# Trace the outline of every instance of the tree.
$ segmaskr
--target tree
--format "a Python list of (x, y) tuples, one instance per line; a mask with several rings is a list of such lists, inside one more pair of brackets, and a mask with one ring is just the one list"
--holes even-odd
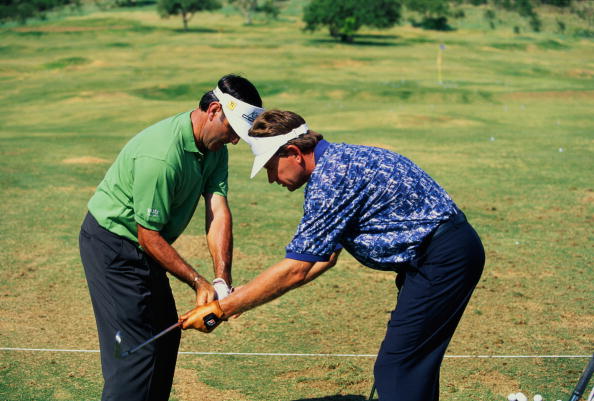
[(305, 31), (314, 31), (323, 26), (327, 26), (332, 37), (337, 38), (344, 42), (352, 42), (355, 34), (362, 26), (366, 26), (384, 29), (394, 26), (401, 18), (401, 9), (402, 5), (401, 0), (368, 0), (364, 1), (356, 0), (343, 0), (339, 1), (329, 0), (312, 0), (304, 9), (303, 19), (306, 24)]
[(161, 17), (166, 18), (175, 15), (181, 15), (183, 20), (184, 30), (188, 30), (188, 22), (193, 17), (196, 12), (216, 9), (221, 8), (221, 4), (216, 0), (158, 0), (157, 6), (157, 10)]
[(240, 12), (244, 16), (246, 25), (251, 25), (253, 22), (252, 17), (255, 12), (258, 5), (258, 0), (229, 0), (229, 3), (234, 5)]
[(444, 31), (453, 29), (448, 24), (448, 16), (450, 16), (450, 1), (446, 0), (406, 0), (405, 3), (407, 9), (420, 13), (423, 19), (419, 22), (411, 20), (413, 26), (417, 26), (425, 29), (440, 30)]
[(272, 18), (276, 19), (280, 13), (281, 3), (284, 3), (288, 0), (264, 0), (261, 4), (256, 0), (229, 0), (229, 3), (234, 5), (240, 12), (244, 16), (246, 25), (251, 25), (253, 22), (253, 14), (260, 12)]
[[(469, 3), (475, 6), (481, 5), (486, 7), (486, 11), (483, 13), (485, 18), (493, 30), (495, 27), (495, 21), (496, 15), (494, 10), (501, 9), (515, 13), (528, 20), (528, 22), (533, 31), (537, 32), (541, 30), (542, 22), (535, 9), (535, 5), (548, 3), (555, 3), (560, 7), (565, 3), (569, 4), (569, 0), (457, 0), (457, 2), (462, 2)], [(514, 27), (514, 32), (519, 33), (521, 29), (517, 26)]]
[(0, 0), (0, 22), (11, 21), (11, 20), (25, 23), (27, 19), (35, 17), (44, 18), (49, 11), (68, 5), (79, 6), (80, 4), (79, 0)]

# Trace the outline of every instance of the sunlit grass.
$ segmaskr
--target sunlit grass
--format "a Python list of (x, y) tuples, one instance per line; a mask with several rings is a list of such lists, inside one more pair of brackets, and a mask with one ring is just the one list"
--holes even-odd
[[(593, 147), (594, 66), (592, 41), (566, 34), (512, 34), (513, 20), (494, 31), (487, 30), (473, 13), (451, 33), (425, 32), (403, 25), (387, 31), (362, 31), (353, 46), (331, 41), (325, 32), (303, 34), (294, 1), (282, 21), (243, 26), (242, 18), (233, 12), (198, 14), (184, 33), (178, 19), (160, 19), (153, 9), (100, 11), (21, 26), (0, 28), (0, 230), (0, 343), (1, 347), (97, 349), (95, 325), (77, 248), (78, 229), (90, 195), (123, 145), (142, 128), (170, 115), (194, 107), (199, 97), (227, 72), (242, 73), (260, 88), (266, 107), (295, 110), (329, 140), (385, 147), (406, 155), (428, 171), (462, 207), (483, 238), (487, 252), (486, 270), (448, 352), (453, 354), (590, 354), (593, 342), (592, 285)], [(218, 329), (214, 334), (184, 333), (182, 350), (202, 351), (330, 353), (376, 353), (383, 336), (386, 321), (395, 301), (393, 275), (365, 269), (347, 255), (334, 269), (315, 282)], [(336, 395), (335, 400), (362, 400), (371, 387), (373, 359), (314, 359), (181, 356), (173, 399), (186, 401), (206, 391), (221, 400), (307, 400)], [(235, 282), (241, 284), (281, 257), (300, 219), (302, 195), (268, 184), (263, 174), (249, 181), (251, 157), (244, 143), (230, 148), (230, 201), (235, 221)], [(499, 360), (446, 360), (442, 373), (443, 400), (503, 400), (509, 391), (540, 392), (548, 399), (564, 398), (579, 376), (586, 360)], [(0, 398), (9, 400), (98, 399), (101, 389), (98, 354), (3, 353), (0, 365)], [(180, 313), (192, 307), (192, 296), (186, 286), (172, 279)], [(211, 273), (207, 253), (189, 252), (188, 259), (207, 276)], [(201, 236), (204, 212), (200, 207), (186, 235)], [(445, 44), (441, 85), (435, 65), (439, 44)], [(182, 249), (197, 241), (189, 236)]]

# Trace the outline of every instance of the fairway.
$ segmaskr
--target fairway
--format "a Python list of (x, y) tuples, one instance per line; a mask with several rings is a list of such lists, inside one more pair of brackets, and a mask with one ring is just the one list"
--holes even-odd
[[(532, 358), (447, 358), (442, 366), (441, 400), (505, 400), (508, 392), (541, 393), (545, 400), (567, 399), (588, 359), (547, 356), (591, 355), (594, 350), (594, 229), (594, 40), (546, 32), (514, 34), (509, 26), (487, 31), (470, 17), (452, 32), (423, 31), (406, 24), (384, 31), (362, 30), (352, 45), (332, 41), (325, 31), (303, 34), (299, 1), (292, 1), (278, 21), (259, 20), (249, 27), (231, 10), (196, 15), (185, 33), (178, 18), (161, 20), (152, 6), (83, 13), (22, 26), (0, 26), (0, 348), (98, 350), (98, 340), (92, 308), (78, 251), (78, 232), (90, 197), (124, 144), (141, 129), (173, 114), (193, 108), (201, 95), (226, 73), (241, 73), (258, 87), (265, 107), (296, 111), (330, 141), (385, 147), (411, 158), (445, 188), (481, 235), (487, 255), (485, 270), (446, 355), (539, 356)], [(261, 401), (365, 401), (373, 383), (373, 363), (395, 301), (394, 274), (370, 270), (344, 254), (336, 266), (315, 281), (218, 328), (214, 333), (184, 332), (176, 372), (171, 400)], [(234, 285), (244, 283), (284, 256), (284, 246), (290, 241), (302, 214), (302, 190), (291, 193), (267, 182), (264, 171), (250, 181), (252, 156), (246, 143), (230, 146), (229, 200), (234, 219)], [(100, 400), (102, 382), (99, 353), (0, 350), (0, 400)], [(211, 262), (204, 236), (202, 201), (191, 224), (174, 246), (200, 273), (212, 279)], [(180, 315), (193, 307), (194, 295), (185, 284), (170, 278)], [(443, 43), (441, 76), (435, 63)], [(277, 354), (325, 354), (315, 356)]]

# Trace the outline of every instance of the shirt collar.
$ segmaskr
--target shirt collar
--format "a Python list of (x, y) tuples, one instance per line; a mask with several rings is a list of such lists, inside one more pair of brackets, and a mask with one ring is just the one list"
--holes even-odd
[(319, 160), (325, 152), (330, 145), (330, 143), (322, 138), (316, 145), (314, 149), (314, 155), (315, 163), (317, 164)]
[(182, 136), (183, 146), (184, 150), (195, 153), (202, 154), (197, 147), (196, 142), (194, 136), (192, 124), (190, 114), (192, 112), (188, 112), (186, 117), (184, 119), (182, 126)]

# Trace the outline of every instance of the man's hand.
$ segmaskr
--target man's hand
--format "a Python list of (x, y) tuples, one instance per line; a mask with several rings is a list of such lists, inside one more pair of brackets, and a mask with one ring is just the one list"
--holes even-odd
[(214, 301), (205, 305), (196, 307), (180, 317), (183, 329), (193, 328), (203, 332), (208, 333), (215, 329), (222, 321), (225, 313), (221, 309), (218, 301)]
[(194, 279), (193, 286), (196, 292), (196, 305), (201, 306), (209, 303), (215, 300), (216, 294), (215, 288), (205, 279), (201, 276), (197, 275)]

